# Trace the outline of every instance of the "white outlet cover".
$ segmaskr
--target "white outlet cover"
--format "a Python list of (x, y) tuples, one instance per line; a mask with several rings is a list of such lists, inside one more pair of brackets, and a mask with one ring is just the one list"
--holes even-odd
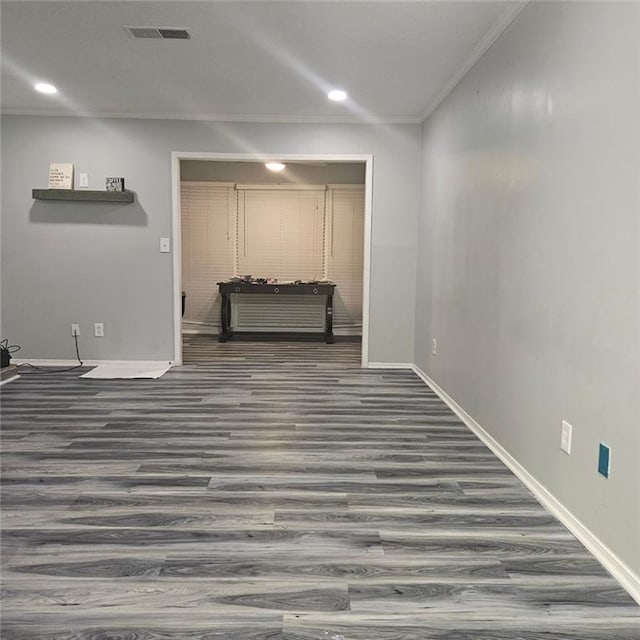
[(89, 185), (88, 180), (88, 174), (86, 173), (80, 173), (79, 176), (79, 188), (88, 188)]
[(564, 420), (562, 421), (561, 440), (560, 447), (565, 453), (570, 454), (571, 452), (572, 430), (572, 425)]

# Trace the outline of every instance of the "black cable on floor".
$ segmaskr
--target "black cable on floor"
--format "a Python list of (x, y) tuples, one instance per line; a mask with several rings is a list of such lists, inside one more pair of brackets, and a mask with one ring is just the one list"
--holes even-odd
[[(74, 334), (75, 347), (77, 359), (79, 364), (68, 368), (51, 370), (28, 363), (23, 363), (18, 365), (18, 369), (21, 367), (29, 367), (35, 371), (24, 372), (20, 372), (20, 375), (37, 375), (52, 374), (73, 371), (83, 366), (83, 362), (80, 357), (79, 350), (78, 338), (77, 334)], [(13, 350), (18, 351), (21, 347), (18, 345), (12, 345), (9, 349), (16, 347), (18, 348)]]

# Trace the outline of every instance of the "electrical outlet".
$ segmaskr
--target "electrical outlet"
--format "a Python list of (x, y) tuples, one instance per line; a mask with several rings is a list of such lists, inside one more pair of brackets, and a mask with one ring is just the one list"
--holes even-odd
[(437, 339), (433, 338), (432, 341), (432, 352), (433, 356), (436, 356), (437, 354)]
[(608, 478), (610, 474), (610, 447), (603, 443), (599, 444), (598, 468), (598, 472), (606, 478)]
[(89, 185), (88, 180), (88, 174), (86, 173), (80, 173), (79, 176), (79, 188), (88, 188)]
[(80, 325), (78, 324), (72, 323), (71, 326), (71, 335), (74, 336), (79, 336), (80, 334)]
[(94, 323), (94, 336), (97, 337), (104, 337), (104, 323)]
[(562, 422), (561, 437), (560, 448), (567, 454), (571, 454), (572, 429), (572, 425), (564, 420)]

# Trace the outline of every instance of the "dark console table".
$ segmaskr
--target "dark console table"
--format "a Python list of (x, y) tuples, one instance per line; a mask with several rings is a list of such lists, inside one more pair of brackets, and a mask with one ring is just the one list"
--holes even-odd
[(241, 282), (221, 282), (217, 285), (221, 294), (221, 331), (218, 338), (219, 342), (225, 342), (233, 337), (234, 332), (230, 329), (231, 315), (231, 294), (270, 294), (276, 296), (298, 295), (325, 296), (325, 329), (322, 334), (326, 343), (330, 344), (334, 342), (332, 326), (333, 306), (332, 306), (335, 284), (309, 284), (305, 283), (299, 284), (264, 284)]

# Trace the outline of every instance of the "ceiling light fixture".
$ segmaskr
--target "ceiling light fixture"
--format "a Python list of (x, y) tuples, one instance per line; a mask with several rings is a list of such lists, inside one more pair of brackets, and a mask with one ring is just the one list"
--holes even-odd
[(33, 86), (38, 92), (49, 95), (57, 94), (57, 88), (53, 85), (48, 83), (44, 83), (37, 83)]
[(278, 172), (283, 171), (286, 165), (282, 163), (278, 162), (267, 162), (269, 163), (265, 163), (265, 167), (271, 171)]
[(335, 89), (328, 92), (328, 98), (333, 101), (339, 102), (343, 101), (347, 99), (347, 93), (343, 90)]

